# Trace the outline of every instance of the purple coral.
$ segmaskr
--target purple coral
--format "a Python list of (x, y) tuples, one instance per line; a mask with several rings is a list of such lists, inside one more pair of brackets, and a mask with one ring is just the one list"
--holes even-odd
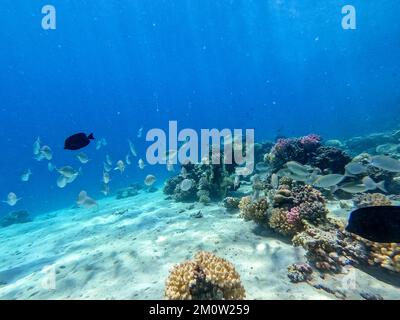
[(300, 211), (298, 207), (294, 207), (289, 211), (288, 211), (287, 215), (286, 215), (288, 223), (292, 225), (293, 225), (297, 224), (300, 219)]

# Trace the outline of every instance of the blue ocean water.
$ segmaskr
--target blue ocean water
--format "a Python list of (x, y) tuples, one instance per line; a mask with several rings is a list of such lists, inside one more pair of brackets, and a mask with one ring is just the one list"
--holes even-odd
[[(0, 196), (3, 200), (11, 190), (24, 199), (13, 208), (37, 213), (73, 205), (78, 192), (84, 189), (96, 198), (100, 197), (102, 162), (107, 153), (116, 161), (128, 153), (127, 139), (133, 139), (142, 158), (148, 144), (136, 138), (137, 130), (143, 125), (145, 134), (151, 128), (167, 128), (169, 120), (177, 120), (180, 128), (255, 128), (256, 140), (273, 139), (278, 135), (294, 136), (315, 132), (326, 138), (343, 138), (396, 128), (400, 119), (400, 89), (399, 85), (400, 27), (398, 17), (400, 2), (395, 0), (370, 1), (352, 0), (351, 4), (357, 8), (357, 30), (343, 30), (341, 9), (348, 1), (255, 0), (251, 1), (220, 0), (190, 1), (136, 0), (104, 1), (50, 0), (57, 10), (57, 30), (42, 30), (41, 25), (43, 1), (3, 0), (0, 4), (0, 151)], [(83, 175), (65, 189), (58, 189), (55, 183), (58, 174), (48, 172), (46, 161), (38, 162), (32, 158), (32, 144), (38, 136), (54, 150), (54, 164), (79, 166), (74, 153), (63, 150), (63, 140), (69, 135), (78, 131), (93, 132), (97, 138), (107, 138), (107, 148), (96, 151), (93, 143), (85, 151), (93, 161), (84, 166)], [(137, 168), (135, 161), (122, 177), (114, 173), (112, 184), (114, 190), (140, 180), (148, 173), (156, 174), (160, 186), (167, 173), (164, 167), (148, 167), (143, 171)], [(30, 181), (25, 183), (20, 180), (20, 173), (30, 167), (33, 173)], [(10, 207), (1, 203), (0, 214), (10, 212)]]

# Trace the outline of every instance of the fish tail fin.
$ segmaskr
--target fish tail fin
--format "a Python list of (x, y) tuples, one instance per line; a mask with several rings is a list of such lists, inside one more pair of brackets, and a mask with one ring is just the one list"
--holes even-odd
[(93, 140), (95, 139), (93, 135), (93, 133), (91, 133), (88, 135), (88, 139)]
[(386, 193), (388, 193), (385, 187), (385, 182), (384, 180), (376, 184), (378, 188), (382, 191)]
[(345, 169), (345, 173), (344, 176), (347, 177), (354, 177), (356, 176), (350, 173), (346, 170)]

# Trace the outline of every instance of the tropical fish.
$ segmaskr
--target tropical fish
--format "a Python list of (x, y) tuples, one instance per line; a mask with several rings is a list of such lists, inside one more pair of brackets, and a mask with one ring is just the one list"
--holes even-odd
[(80, 153), (76, 156), (79, 161), (83, 164), (85, 164), (90, 161), (89, 160), (88, 156), (83, 152)]
[(142, 136), (143, 126), (141, 126), (138, 130), (137, 134), (137, 138), (141, 138)]
[(381, 155), (377, 155), (379, 156), (374, 156), (370, 159), (369, 163), (373, 166), (386, 171), (393, 172), (400, 172), (400, 161), (396, 159), (387, 156)]
[(10, 192), (7, 196), (7, 200), (5, 201), (1, 201), (5, 203), (6, 203), (10, 206), (15, 206), (19, 200), (23, 199), (21, 198), (17, 198), (16, 194), (14, 192)]
[(57, 180), (56, 183), (59, 188), (63, 188), (67, 185), (68, 181), (68, 178), (63, 175), (60, 175)]
[(143, 170), (145, 166), (145, 164), (143, 160), (144, 159), (139, 159), (138, 162), (138, 167)]
[(285, 165), (291, 172), (299, 176), (306, 176), (310, 174), (310, 168), (307, 166), (305, 166), (295, 161), (290, 161), (285, 164)]
[(368, 176), (367, 176), (363, 178), (362, 181), (365, 186), (367, 190), (374, 190), (378, 188), (379, 189), (386, 193), (387, 193), (387, 190), (385, 188), (385, 181), (380, 181), (382, 182), (377, 183), (371, 178)]
[(125, 158), (125, 161), (127, 165), (131, 165), (131, 163), (130, 154), (127, 154)]
[(278, 189), (279, 185), (279, 178), (277, 174), (273, 173), (271, 176), (271, 184), (274, 189)]
[(233, 185), (235, 190), (239, 188), (240, 186), (240, 177), (239, 175), (235, 175), (234, 182), (234, 184)]
[(137, 155), (134, 145), (131, 140), (128, 140), (130, 151), (133, 156), (136, 157)]
[(109, 172), (112, 170), (111, 164), (110, 166), (107, 162), (103, 162), (103, 165), (104, 171)]
[(184, 179), (180, 184), (180, 189), (185, 192), (186, 191), (190, 190), (191, 189), (193, 185), (193, 181), (190, 179)]
[(365, 173), (367, 171), (367, 167), (364, 165), (360, 163), (356, 162), (349, 162), (345, 167), (346, 175), (356, 175)]
[(105, 196), (109, 195), (110, 191), (110, 189), (109, 184), (105, 183), (104, 184), (103, 182), (101, 191)]
[(155, 183), (156, 179), (157, 178), (153, 175), (147, 175), (144, 181), (145, 185), (147, 186), (151, 186)]
[(96, 201), (88, 196), (86, 190), (85, 192), (84, 190), (79, 193), (78, 198), (76, 202), (78, 206), (86, 208), (89, 208), (98, 207), (98, 205)]
[(121, 174), (123, 173), (125, 169), (125, 165), (123, 161), (122, 160), (118, 160), (120, 161), (117, 161), (116, 165), (118, 165), (113, 169), (115, 170), (119, 170)]
[(342, 185), (338, 186), (338, 189), (342, 190), (348, 193), (354, 194), (358, 193), (362, 193), (366, 191), (367, 191), (367, 189), (365, 185), (360, 183), (354, 182), (349, 182)]
[(107, 171), (104, 171), (103, 174), (103, 180), (102, 180), (104, 184), (108, 184), (111, 180), (110, 175)]
[(25, 182), (29, 181), (30, 177), (30, 176), (32, 173), (30, 169), (27, 169), (26, 171), (21, 174), (21, 181)]
[(400, 207), (396, 206), (373, 206), (357, 209), (351, 213), (346, 230), (361, 237), (374, 242), (385, 243), (400, 243)]
[(48, 166), (46, 167), (48, 167), (48, 171), (51, 172), (55, 170), (56, 168), (54, 164), (50, 162), (48, 162)]
[(345, 176), (340, 174), (327, 174), (329, 175), (324, 175), (317, 177), (315, 181), (314, 180), (313, 185), (318, 187), (327, 189), (337, 185), (345, 178)]
[(383, 144), (376, 147), (376, 153), (381, 154), (388, 154), (395, 153), (398, 149), (400, 145), (391, 143), (387, 143), (389, 144)]
[(70, 178), (75, 175), (78, 171), (77, 171), (70, 166), (65, 166), (61, 168), (57, 168), (57, 170), (59, 173), (67, 178)]
[(106, 146), (107, 144), (107, 142), (105, 138), (101, 138), (101, 139), (97, 141), (96, 146), (96, 150), (98, 150), (102, 147)]
[(51, 148), (49, 146), (45, 145), (40, 148), (40, 153), (45, 159), (50, 161), (51, 159), (52, 161), (53, 154)]
[(112, 166), (113, 163), (110, 156), (107, 154), (106, 157), (106, 163), (110, 166)]
[(66, 139), (64, 145), (64, 149), (69, 150), (76, 150), (80, 149), (89, 145), (90, 141), (95, 139), (92, 133), (88, 135), (84, 133), (78, 133), (71, 136)]
[(39, 155), (41, 146), (41, 142), (39, 136), (34, 143), (33, 146), (33, 153), (35, 156)]

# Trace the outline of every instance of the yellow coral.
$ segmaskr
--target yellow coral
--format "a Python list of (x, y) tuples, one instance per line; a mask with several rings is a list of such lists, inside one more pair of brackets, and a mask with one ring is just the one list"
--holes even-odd
[(165, 295), (166, 299), (175, 300), (185, 300), (209, 298), (210, 299), (214, 298), (230, 300), (239, 300), (245, 298), (245, 290), (241, 283), (239, 275), (232, 264), (226, 260), (216, 256), (212, 253), (201, 251), (195, 255), (194, 261), (187, 261), (173, 267), (167, 280), (166, 284)]
[(391, 200), (384, 195), (379, 193), (364, 193), (354, 197), (354, 202), (357, 207), (379, 206), (388, 206), (392, 205), (392, 204)]
[(166, 285), (165, 295), (167, 299), (172, 300), (188, 300), (192, 299), (192, 296), (190, 290), (191, 285), (195, 282), (195, 277), (196, 263), (190, 261), (186, 261), (173, 267), (167, 280)]
[(367, 245), (370, 247), (370, 254), (368, 262), (372, 265), (378, 265), (386, 269), (396, 272), (400, 272), (400, 243), (378, 243), (374, 242), (366, 241)]
[(269, 219), (269, 226), (276, 231), (281, 234), (285, 236), (292, 236), (296, 234), (297, 232), (301, 231), (302, 226), (299, 222), (299, 224), (290, 224), (287, 219), (287, 211), (283, 209), (277, 208), (273, 208), (271, 212)]
[(266, 215), (268, 207), (268, 202), (266, 198), (261, 198), (255, 201), (254, 202), (250, 196), (247, 196), (242, 198), (241, 199), (238, 206), (241, 213), (241, 216), (246, 220), (253, 220), (260, 223), (266, 220)]

